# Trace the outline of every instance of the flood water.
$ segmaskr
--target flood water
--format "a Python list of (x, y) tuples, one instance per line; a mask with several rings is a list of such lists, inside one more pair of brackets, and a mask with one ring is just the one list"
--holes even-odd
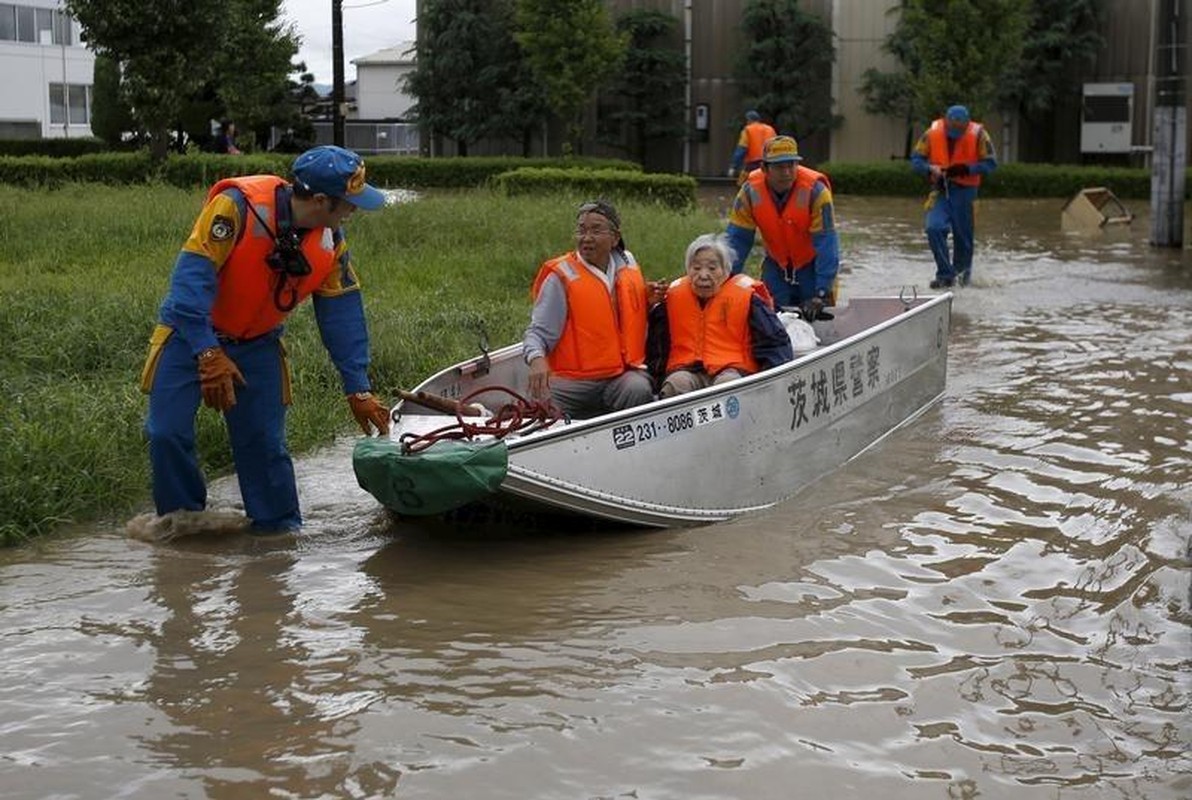
[[(1079, 235), (1060, 232), (1060, 201), (983, 201), (974, 282), (955, 297), (946, 398), (916, 421), (772, 513), (717, 526), (680, 530), (465, 532), (393, 522), (353, 482), (350, 441), (297, 462), (307, 527), (299, 536), (256, 540), (242, 534), (149, 544), (127, 538), (121, 520), (0, 552), (0, 791), (3, 798), (635, 798), (639, 800), (834, 798), (1184, 798), (1192, 796), (1189, 552), (1192, 524), (1192, 263), (1186, 252), (1151, 249), (1146, 215), (1127, 228)], [(837, 204), (846, 265), (844, 296), (924, 287), (933, 273), (915, 200), (842, 197)], [(235, 506), (235, 484), (223, 479), (212, 487), (216, 506)]]

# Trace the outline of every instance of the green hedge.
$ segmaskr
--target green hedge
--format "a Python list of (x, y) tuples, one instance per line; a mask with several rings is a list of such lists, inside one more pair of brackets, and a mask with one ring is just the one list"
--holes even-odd
[(38, 155), (52, 157), (72, 157), (92, 153), (104, 152), (111, 148), (99, 138), (88, 137), (86, 138), (68, 138), (9, 140), (0, 140), (0, 156), (17, 156)]
[(29, 187), (54, 187), (73, 182), (94, 182), (119, 185), (147, 182), (154, 173), (152, 162), (147, 153), (114, 153), (108, 152), (80, 156), (73, 158), (53, 158), (45, 156), (22, 156), (16, 157), (0, 156), (0, 183)]
[[(367, 156), (369, 181), (383, 187), (420, 188), (469, 188), (493, 184), (509, 195), (568, 189), (587, 195), (631, 196), (661, 202), (672, 208), (683, 208), (693, 202), (695, 181), (688, 176), (669, 174), (644, 174), (636, 162), (578, 157), (529, 159), (509, 157), (427, 158), (407, 156)], [(293, 155), (266, 153), (232, 156), (201, 153), (171, 156), (156, 164), (145, 151), (133, 152), (102, 152), (59, 158), (40, 155), (0, 156), (0, 183), (29, 187), (54, 187), (73, 182), (97, 182), (120, 185), (158, 181), (185, 188), (210, 185), (220, 178), (237, 175), (269, 173), (288, 175)], [(1145, 199), (1150, 197), (1150, 172), (1140, 168), (1012, 163), (1002, 165), (982, 183), (982, 197), (1070, 197), (1085, 187), (1106, 186), (1122, 199)], [(837, 195), (917, 196), (927, 192), (926, 179), (912, 172), (907, 162), (899, 160), (874, 163), (827, 163), (816, 167), (830, 176)], [(1187, 192), (1192, 192), (1192, 171), (1185, 182)]]
[[(67, 158), (52, 158), (45, 156), (0, 156), (0, 182), (27, 187), (56, 186), (75, 181), (127, 184), (157, 180), (184, 188), (209, 185), (222, 178), (238, 175), (271, 173), (288, 176), (294, 155), (265, 153), (236, 156), (201, 153), (169, 156), (164, 162), (154, 163), (145, 151), (132, 153), (107, 152)], [(577, 157), (530, 159), (507, 157), (474, 157), (426, 158), (407, 156), (366, 156), (369, 182), (383, 187), (420, 188), (466, 188), (483, 186), (499, 175), (529, 164), (566, 170), (596, 170), (641, 174), (641, 165), (631, 161)]]
[(559, 192), (590, 197), (606, 197), (620, 200), (629, 199), (659, 203), (674, 210), (686, 210), (695, 207), (697, 181), (689, 176), (656, 173), (648, 174), (609, 169), (597, 170), (572, 170), (544, 167), (520, 167), (496, 176), (493, 180), (494, 187), (508, 195), (541, 195)]
[[(1110, 189), (1121, 199), (1145, 199), (1150, 197), (1150, 171), (1140, 168), (1013, 163), (1001, 165), (982, 181), (981, 197), (1070, 197), (1083, 188), (1101, 185)], [(914, 173), (906, 160), (873, 163), (826, 163), (816, 168), (830, 176), (835, 194), (911, 196), (926, 194), (927, 179)], [(1192, 191), (1192, 179), (1185, 186)]]
[(469, 157), (432, 158), (387, 156), (367, 156), (366, 160), (369, 180), (380, 185), (415, 189), (431, 187), (450, 188), (463, 188), (483, 186), (501, 174), (529, 165), (579, 171), (602, 170), (613, 170), (621, 172), (641, 172), (641, 166), (635, 162), (621, 160), (580, 157), (565, 158)]

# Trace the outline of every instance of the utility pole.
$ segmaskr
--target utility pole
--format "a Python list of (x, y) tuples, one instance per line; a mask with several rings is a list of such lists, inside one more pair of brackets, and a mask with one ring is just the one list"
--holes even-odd
[(341, 147), (345, 146), (344, 108), (345, 104), (343, 50), (342, 0), (332, 0), (332, 19), (333, 89), (332, 95), (333, 115), (333, 143)]
[(1155, 23), (1157, 27), (1155, 58), (1156, 90), (1154, 120), (1154, 145), (1151, 184), (1151, 245), (1165, 247), (1182, 247), (1185, 185), (1187, 122), (1184, 70), (1186, 55), (1186, 22), (1184, 18), (1184, 0), (1161, 0), (1161, 12)]

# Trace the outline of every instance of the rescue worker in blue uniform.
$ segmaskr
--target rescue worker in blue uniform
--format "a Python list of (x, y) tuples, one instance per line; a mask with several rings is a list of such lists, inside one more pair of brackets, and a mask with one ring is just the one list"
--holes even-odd
[[(929, 287), (937, 289), (970, 284), (974, 246), (974, 205), (982, 177), (991, 173), (997, 165), (991, 139), (984, 126), (971, 120), (968, 109), (960, 104), (947, 109), (944, 117), (934, 121), (919, 139), (911, 157), (911, 166), (915, 172), (929, 177), (932, 189), (926, 202), (925, 232), (936, 264), (936, 274)], [(948, 234), (952, 235), (952, 253), (948, 247)]]
[(729, 177), (739, 176), (738, 185), (742, 184), (751, 172), (761, 166), (764, 143), (778, 134), (771, 125), (762, 121), (759, 112), (750, 109), (745, 115), (746, 123), (739, 135), (738, 141), (730, 158)]
[(281, 333), (288, 314), (309, 295), (324, 345), (340, 375), (352, 413), (366, 436), (374, 427), (383, 434), (389, 432), (388, 408), (372, 394), (368, 375), (369, 341), (358, 281), (341, 225), (357, 208), (371, 210), (385, 205), (385, 194), (366, 183), (363, 159), (351, 150), (322, 145), (302, 153), (294, 162), (292, 183), (270, 174), (222, 180), (214, 185), (174, 265), (170, 286), (159, 313), (140, 385), (150, 398), (146, 424), (156, 514), (205, 509), (207, 492), (195, 448), (195, 418), (200, 402), (224, 414), (246, 514), (256, 532), (293, 530), (302, 524), (293, 465), (285, 443), (285, 413), (290, 401), (290, 375)]
[(739, 274), (759, 232), (763, 238), (766, 253), (762, 263), (761, 277), (777, 307), (799, 307), (806, 319), (815, 319), (825, 305), (833, 305), (839, 262), (839, 243), (835, 227), (831, 187), (826, 175), (800, 165), (797, 143), (793, 137), (780, 134), (765, 143), (761, 169), (753, 171), (736, 195), (726, 230), (727, 242), (734, 255), (732, 274)]

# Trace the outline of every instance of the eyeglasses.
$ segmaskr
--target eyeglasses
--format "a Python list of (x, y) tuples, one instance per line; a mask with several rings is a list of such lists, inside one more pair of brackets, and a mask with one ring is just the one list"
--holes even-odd
[(585, 236), (601, 236), (611, 233), (612, 229), (601, 226), (588, 227), (582, 226), (577, 226), (574, 231), (576, 237), (581, 238)]

